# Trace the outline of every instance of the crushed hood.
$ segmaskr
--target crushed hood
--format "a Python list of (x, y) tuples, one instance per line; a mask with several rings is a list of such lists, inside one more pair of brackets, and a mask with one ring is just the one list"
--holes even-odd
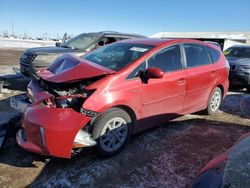
[(69, 54), (65, 54), (55, 60), (50, 68), (41, 70), (38, 73), (39, 77), (40, 77), (44, 80), (57, 83), (68, 82), (72, 82), (72, 81), (90, 78), (114, 73), (116, 72), (112, 70), (102, 66), (96, 64), (84, 59), (79, 58)]

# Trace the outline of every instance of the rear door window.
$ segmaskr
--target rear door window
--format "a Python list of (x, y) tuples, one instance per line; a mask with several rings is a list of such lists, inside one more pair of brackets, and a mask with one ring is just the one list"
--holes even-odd
[(182, 68), (181, 57), (180, 46), (178, 45), (174, 45), (163, 49), (148, 59), (147, 64), (148, 62), (148, 67), (155, 67), (159, 68), (163, 71), (166, 72), (170, 72), (183, 69)]
[(189, 68), (194, 67), (205, 65), (207, 65), (211, 63), (209, 57), (209, 55), (206, 48), (204, 46), (197, 44), (183, 44), (186, 56), (187, 67)]

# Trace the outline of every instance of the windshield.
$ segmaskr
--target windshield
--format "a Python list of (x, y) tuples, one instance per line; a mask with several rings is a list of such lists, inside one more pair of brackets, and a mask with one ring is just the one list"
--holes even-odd
[(100, 38), (98, 35), (84, 34), (83, 34), (76, 36), (69, 40), (65, 43), (60, 46), (65, 47), (69, 47), (75, 49), (87, 49), (89, 46)]
[(153, 48), (153, 46), (140, 44), (119, 43), (113, 43), (113, 44), (105, 46), (94, 51), (86, 55), (84, 58), (85, 59), (100, 65), (116, 71), (120, 70), (134, 61), (146, 53), (151, 49)]
[(226, 50), (225, 50), (224, 54), (228, 56), (234, 57), (249, 58), (250, 58), (250, 48), (242, 47), (232, 47), (234, 48), (230, 48)]

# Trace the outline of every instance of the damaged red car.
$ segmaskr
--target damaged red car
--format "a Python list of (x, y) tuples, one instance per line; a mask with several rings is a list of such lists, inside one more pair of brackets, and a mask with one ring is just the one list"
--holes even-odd
[(96, 146), (100, 153), (106, 156), (111, 156), (122, 150), (128, 141), (131, 134), (163, 123), (178, 116), (203, 110), (212, 115), (217, 112), (221, 102), (228, 90), (228, 64), (222, 52), (216, 46), (198, 41), (185, 39), (132, 39), (111, 44), (96, 50), (88, 54), (82, 59), (66, 54), (58, 58), (49, 69), (39, 71), (39, 81), (32, 80), (28, 86), (28, 96), (30, 103), (24, 112), (22, 123), (23, 129), (19, 130), (16, 137), (19, 145), (26, 150), (40, 154), (66, 158), (70, 158), (74, 149), (83, 147)]

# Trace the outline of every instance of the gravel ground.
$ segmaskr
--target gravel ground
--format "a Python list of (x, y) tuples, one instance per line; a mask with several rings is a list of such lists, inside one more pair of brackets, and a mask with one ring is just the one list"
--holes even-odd
[(116, 156), (106, 159), (102, 158), (96, 153), (94, 148), (89, 148), (84, 150), (76, 156), (69, 160), (63, 159), (41, 157), (35, 154), (26, 152), (17, 146), (13, 137), (8, 138), (5, 143), (0, 155), (0, 183), (1, 187), (21, 187), (29, 185), (32, 187), (98, 187), (189, 187), (197, 176), (200, 169), (210, 160), (233, 145), (236, 140), (244, 133), (250, 131), (250, 127), (246, 126), (250, 124), (250, 120), (237, 116), (238, 123), (229, 123), (231, 115), (221, 111), (217, 116), (211, 119), (207, 116), (191, 115), (184, 116), (172, 122), (167, 123), (161, 126), (133, 136), (125, 150)]
[(14, 49), (16, 50), (8, 49), (4, 49), (0, 48), (0, 65), (9, 65), (7, 66), (14, 65), (18, 65), (19, 61), (19, 60), (21, 56), (24, 51), (23, 49)]
[[(241, 112), (239, 103), (242, 97), (246, 95), (245, 93), (230, 92), (223, 102), (220, 112), (215, 116), (212, 117), (198, 114), (187, 115), (157, 127), (133, 136), (124, 151), (111, 158), (101, 158), (96, 152), (95, 148), (87, 148), (70, 160), (47, 157), (43, 157), (23, 150), (17, 146), (13, 134), (7, 137), (0, 152), (0, 187), (23, 187), (27, 186), (34, 187), (179, 187), (189, 187), (197, 176), (199, 171), (207, 162), (233, 145), (240, 135), (250, 131), (250, 119)], [(19, 90), (14, 90), (10, 88), (5, 90), (0, 99), (0, 113), (1, 119), (5, 117), (4, 112), (8, 111), (13, 112), (8, 103), (10, 96), (22, 94), (24, 92)]]

